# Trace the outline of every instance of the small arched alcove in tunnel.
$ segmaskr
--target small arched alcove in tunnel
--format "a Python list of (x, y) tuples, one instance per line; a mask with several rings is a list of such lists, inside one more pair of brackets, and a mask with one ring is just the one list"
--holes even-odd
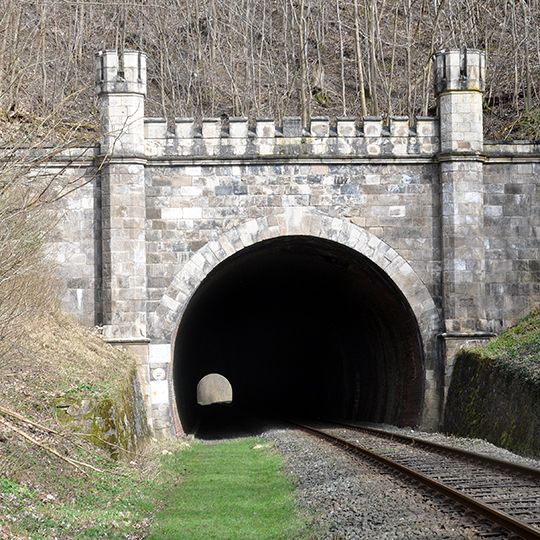
[(229, 381), (234, 391), (233, 407), (237, 410), (259, 411), (275, 415), (334, 418), (415, 426), (421, 419), (424, 389), (424, 363), (420, 333), (416, 319), (405, 297), (383, 271), (362, 254), (335, 242), (307, 236), (288, 236), (264, 241), (244, 249), (219, 264), (200, 285), (187, 306), (177, 332), (173, 373), (178, 410), (184, 430), (190, 433), (200, 420), (200, 407), (197, 403), (197, 384), (208, 373), (219, 373)]
[(213, 373), (205, 376), (201, 379), (197, 385), (197, 403), (204, 406), (219, 403), (225, 403), (230, 404), (233, 400), (233, 391), (230, 382), (223, 376), (219, 374)]

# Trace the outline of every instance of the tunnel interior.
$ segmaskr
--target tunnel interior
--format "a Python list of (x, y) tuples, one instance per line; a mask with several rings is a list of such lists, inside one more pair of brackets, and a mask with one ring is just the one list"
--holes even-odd
[(198, 287), (184, 312), (176, 335), (173, 371), (176, 404), (184, 432), (195, 432), (214, 415), (222, 421), (223, 417), (216, 407), (203, 408), (197, 401), (197, 385), (208, 374), (218, 373), (231, 383), (234, 399), (229, 405), (233, 410), (277, 416), (337, 419), (415, 426), (421, 419), (424, 390), (424, 363), (422, 343), (417, 321), (403, 294), (382, 270), (363, 255), (338, 243), (313, 237), (291, 236), (264, 241), (241, 250), (218, 265)]

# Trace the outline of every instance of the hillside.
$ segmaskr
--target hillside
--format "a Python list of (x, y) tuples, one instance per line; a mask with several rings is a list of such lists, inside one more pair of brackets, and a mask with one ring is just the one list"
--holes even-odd
[(39, 127), (39, 138), (66, 142), (76, 135), (95, 141), (98, 119), (94, 89), (94, 53), (108, 48), (145, 50), (149, 57), (149, 81), (148, 116), (193, 117), (265, 116), (304, 115), (326, 115), (332, 118), (343, 115), (435, 115), (432, 87), (431, 56), (438, 49), (471, 47), (486, 51), (488, 62), (485, 101), (485, 133), (487, 138), (539, 138), (540, 24), (538, 0), (306, 0), (301, 2), (288, 0), (159, 0), (147, 1), (40, 0), (33, 2), (3, 0), (0, 18), (0, 117), (3, 142)]
[(125, 382), (133, 366), (133, 361), (123, 353), (104, 343), (96, 332), (81, 327), (62, 314), (44, 312), (26, 326), (15, 340), (0, 341), (0, 378), (2, 382), (0, 389), (0, 539), (55, 538), (102, 538), (105, 530), (110, 538), (126, 538), (125, 533), (130, 532), (132, 539), (142, 537), (153, 511), (144, 493), (149, 467), (156, 466), (156, 448), (150, 449), (144, 459), (140, 454), (129, 452), (120, 463), (114, 459), (118, 449), (94, 430), (91, 437), (85, 436), (84, 426), (60, 421), (66, 399), (71, 403), (118, 401), (125, 390)]

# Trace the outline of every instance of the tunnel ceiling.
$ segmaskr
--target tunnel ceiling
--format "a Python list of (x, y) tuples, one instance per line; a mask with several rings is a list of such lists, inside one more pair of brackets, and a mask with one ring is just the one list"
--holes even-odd
[(196, 396), (197, 383), (208, 373), (218, 373), (226, 377), (233, 386), (233, 407), (281, 414), (336, 418), (416, 426), (421, 417), (424, 383), (424, 366), (420, 334), (416, 320), (404, 296), (384, 273), (366, 257), (338, 243), (311, 237), (293, 236), (273, 239), (256, 244), (235, 254), (216, 267), (197, 289), (184, 313), (177, 333), (173, 371), (178, 409), (184, 429), (189, 433), (197, 423), (200, 412)]

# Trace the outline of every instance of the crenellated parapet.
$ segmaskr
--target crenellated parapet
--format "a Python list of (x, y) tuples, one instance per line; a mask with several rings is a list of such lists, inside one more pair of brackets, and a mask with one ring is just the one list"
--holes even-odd
[(145, 154), (151, 158), (179, 156), (224, 158), (265, 156), (328, 157), (388, 158), (434, 156), (439, 150), (439, 120), (434, 117), (417, 117), (415, 126), (411, 125), (408, 117), (392, 117), (386, 126), (381, 117), (366, 117), (361, 121), (354, 117), (338, 117), (334, 123), (327, 117), (312, 117), (308, 129), (302, 126), (301, 117), (284, 117), (280, 124), (272, 118), (257, 118), (254, 123), (243, 117), (231, 117), (225, 125), (220, 118), (204, 118), (200, 123), (191, 118), (178, 118), (171, 127), (166, 119), (152, 118), (145, 119)]
[(126, 50), (121, 57), (116, 50), (106, 50), (96, 53), (96, 91), (98, 95), (105, 93), (134, 93), (146, 95), (146, 56), (142, 51)]
[(434, 61), (435, 93), (436, 97), (445, 92), (452, 91), (473, 91), (484, 92), (485, 88), (486, 62), (486, 57), (485, 52), (473, 49), (466, 49), (462, 51), (458, 49), (449, 49), (435, 52)]

